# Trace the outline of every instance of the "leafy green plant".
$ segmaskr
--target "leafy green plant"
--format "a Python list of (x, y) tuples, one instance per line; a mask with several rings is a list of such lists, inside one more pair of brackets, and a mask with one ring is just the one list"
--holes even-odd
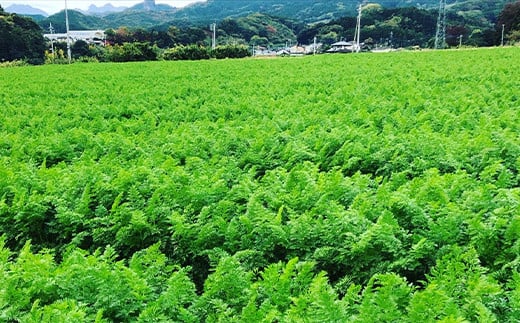
[(92, 65), (79, 64), (3, 69), (0, 75), (0, 233), (0, 320), (37, 321), (65, 320), (104, 321), (370, 321), (513, 321), (517, 319), (519, 254), (519, 152), (517, 75), (510, 65), (519, 58), (516, 48), (497, 48), (493, 50), (405, 52), (377, 55), (324, 55), (299, 59), (180, 61)]

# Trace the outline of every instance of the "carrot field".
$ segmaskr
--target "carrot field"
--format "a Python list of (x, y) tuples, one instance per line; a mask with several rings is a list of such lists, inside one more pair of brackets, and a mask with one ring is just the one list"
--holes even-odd
[(484, 49), (313, 56), (297, 58), (51, 65), (0, 69), (0, 322), (334, 322), (516, 322), (520, 320), (520, 48)]

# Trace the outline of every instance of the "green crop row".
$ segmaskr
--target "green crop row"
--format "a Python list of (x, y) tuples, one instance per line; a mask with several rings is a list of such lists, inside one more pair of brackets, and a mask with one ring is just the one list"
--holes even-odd
[(320, 321), (514, 321), (519, 320), (520, 284), (520, 135), (520, 77), (514, 63), (520, 58), (518, 48), (321, 56), (294, 59), (163, 62), (26, 67), (0, 70), (0, 232), (3, 236), (0, 256), (0, 320), (10, 321)]

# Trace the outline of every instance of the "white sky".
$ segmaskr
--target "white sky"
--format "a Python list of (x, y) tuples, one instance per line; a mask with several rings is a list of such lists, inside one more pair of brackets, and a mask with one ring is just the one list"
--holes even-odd
[[(22, 4), (31, 6), (42, 10), (50, 14), (56, 13), (64, 9), (65, 5), (65, 0), (16, 0), (8, 1), (0, 0), (0, 4), (4, 9), (13, 4)], [(90, 5), (93, 4), (99, 7), (110, 2), (113, 6), (119, 6), (130, 7), (143, 2), (143, 0), (139, 1), (111, 0), (67, 0), (67, 5), (69, 9), (80, 9), (87, 10)], [(194, 2), (200, 2), (204, 0), (156, 0), (156, 4), (167, 4), (174, 7), (181, 7)]]

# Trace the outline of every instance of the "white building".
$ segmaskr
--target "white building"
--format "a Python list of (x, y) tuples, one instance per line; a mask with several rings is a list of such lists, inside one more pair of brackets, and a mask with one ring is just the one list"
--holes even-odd
[(354, 51), (354, 42), (340, 41), (332, 44), (331, 43), (331, 48), (326, 52), (333, 53), (349, 53)]
[[(70, 30), (69, 33), (72, 43), (77, 42), (75, 41), (81, 40), (86, 42), (90, 44), (104, 45), (105, 41), (105, 32), (102, 30)], [(45, 38), (51, 41), (60, 42), (67, 42), (67, 33), (53, 33), (51, 34), (44, 34)]]

